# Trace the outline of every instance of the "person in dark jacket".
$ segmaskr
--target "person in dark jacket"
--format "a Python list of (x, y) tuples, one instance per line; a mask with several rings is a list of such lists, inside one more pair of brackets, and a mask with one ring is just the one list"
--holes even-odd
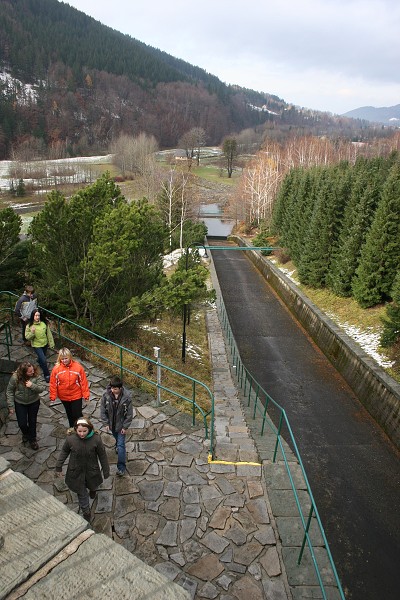
[[(109, 477), (109, 465), (105, 448), (101, 439), (99, 432), (95, 431), (91, 422), (84, 417), (77, 419), (73, 428), (68, 434), (56, 463), (56, 475), (62, 478), (62, 467), (68, 456), (70, 457), (65, 478), (65, 482), (70, 489), (78, 495), (79, 506), (85, 519), (89, 522), (91, 517), (89, 497), (95, 498), (97, 489), (102, 482)], [(100, 470), (99, 461), (102, 469), (103, 477)]]
[(15, 312), (16, 316), (20, 319), (22, 330), (22, 342), (25, 344), (30, 345), (30, 343), (25, 336), (25, 332), (26, 326), (31, 315), (33, 310), (37, 308), (37, 295), (35, 294), (34, 287), (30, 285), (26, 285), (24, 292), (19, 298), (16, 303), (15, 308)]
[(124, 476), (126, 472), (126, 448), (125, 443), (127, 431), (132, 421), (133, 413), (131, 393), (123, 387), (123, 381), (117, 376), (113, 376), (106, 390), (102, 397), (100, 411), (100, 417), (105, 426), (106, 430), (111, 432), (114, 437), (116, 442), (117, 462), (117, 476)]
[(40, 383), (38, 376), (38, 369), (29, 362), (22, 362), (10, 379), (7, 387), (6, 394), (7, 402), (9, 410), (9, 414), (13, 414), (15, 409), (18, 424), (21, 430), (23, 443), (28, 442), (33, 450), (38, 450), (38, 446), (36, 430), (37, 424), (37, 419), (40, 403), (40, 399), (39, 395), (46, 389), (45, 385)]

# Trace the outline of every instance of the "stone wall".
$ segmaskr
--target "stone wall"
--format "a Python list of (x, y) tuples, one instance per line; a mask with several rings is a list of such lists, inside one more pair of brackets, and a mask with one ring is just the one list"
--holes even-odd
[[(246, 254), (276, 292), (297, 320), (304, 328), (337, 370), (344, 378), (368, 411), (376, 421), (384, 430), (395, 445), (400, 449), (400, 384), (387, 375), (385, 371), (348, 336), (322, 312), (298, 289), (296, 285), (269, 261), (258, 252), (249, 250)], [(241, 246), (249, 245), (245, 240), (237, 236), (232, 236), (228, 238)]]

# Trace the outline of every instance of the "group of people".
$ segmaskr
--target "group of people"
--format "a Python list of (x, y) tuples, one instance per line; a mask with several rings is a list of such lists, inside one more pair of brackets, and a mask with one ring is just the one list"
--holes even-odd
[(15, 313), (21, 322), (22, 332), (22, 342), (32, 347), (36, 354), (46, 383), (50, 382), (50, 373), (47, 362), (47, 351), (49, 347), (54, 349), (54, 341), (48, 320), (42, 310), (37, 306), (37, 296), (32, 285), (27, 285), (22, 295), (18, 300), (15, 306)]
[[(104, 479), (108, 478), (110, 471), (106, 451), (100, 435), (89, 419), (83, 416), (82, 407), (90, 402), (89, 382), (82, 364), (73, 358), (72, 354), (68, 348), (61, 348), (58, 353), (57, 360), (51, 372), (48, 367), (46, 355), (48, 347), (54, 348), (54, 340), (47, 320), (42, 310), (37, 307), (37, 300), (32, 286), (26, 286), (24, 294), (18, 301), (15, 309), (22, 323), (22, 334), (23, 342), (31, 345), (37, 356), (45, 381), (40, 377), (38, 368), (29, 361), (22, 362), (10, 378), (6, 392), (9, 415), (15, 414), (22, 436), (22, 444), (29, 444), (33, 450), (38, 450), (37, 423), (41, 397), (49, 385), (50, 407), (54, 406), (58, 398), (64, 406), (69, 426), (66, 439), (60, 452), (56, 465), (56, 476), (62, 476), (62, 466), (69, 456), (69, 460), (65, 479), (66, 483), (71, 490), (77, 493), (80, 509), (85, 519), (90, 520), (90, 499), (95, 497), (97, 489)], [(126, 472), (126, 435), (132, 420), (133, 414), (131, 393), (125, 388), (120, 376), (113, 376), (102, 396), (100, 407), (100, 418), (105, 431), (113, 434), (117, 456), (117, 476), (123, 477)], [(28, 317), (28, 306), (31, 311)]]
[[(63, 348), (59, 351), (57, 362), (51, 373), (50, 384), (50, 407), (59, 398), (64, 406), (70, 427), (56, 464), (56, 474), (62, 477), (62, 467), (67, 458), (70, 457), (65, 478), (66, 483), (71, 490), (77, 493), (79, 506), (85, 519), (90, 520), (90, 510), (89, 499), (95, 497), (97, 488), (109, 475), (109, 466), (106, 451), (99, 432), (95, 431), (92, 422), (82, 414), (82, 401), (89, 402), (89, 384), (84, 370), (81, 364), (73, 358), (69, 349)], [(10, 416), (15, 413), (22, 436), (23, 443), (29, 443), (31, 448), (35, 450), (39, 448), (36, 431), (38, 414), (40, 403), (40, 395), (47, 389), (38, 376), (38, 368), (27, 361), (20, 364), (10, 379), (6, 393)], [(132, 420), (133, 412), (131, 393), (124, 387), (120, 376), (113, 376), (101, 398), (100, 417), (105, 430), (113, 435), (115, 442), (115, 450), (117, 454), (117, 476), (123, 477), (126, 472), (126, 435)]]

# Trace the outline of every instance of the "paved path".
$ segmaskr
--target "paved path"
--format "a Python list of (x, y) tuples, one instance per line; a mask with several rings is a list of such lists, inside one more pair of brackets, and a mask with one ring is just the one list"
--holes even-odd
[(241, 251), (220, 250), (211, 252), (232, 330), (244, 364), (261, 386), (286, 410), (308, 477), (346, 595), (349, 600), (394, 600), (399, 597), (400, 579), (399, 563), (400, 549), (399, 493), (400, 473), (399, 453), (328, 360), (304, 332), (259, 272)]
[[(116, 478), (116, 460), (113, 437), (102, 433), (111, 466), (111, 475), (103, 484), (91, 506), (93, 530), (104, 534), (186, 590), (192, 599), (243, 600), (284, 600), (320, 597), (313, 570), (306, 557), (299, 568), (292, 554), (284, 553), (255, 445), (247, 427), (236, 389), (231, 378), (221, 331), (215, 310), (208, 313), (209, 340), (213, 367), (216, 402), (216, 445), (215, 462), (209, 462), (209, 451), (202, 424), (192, 427), (191, 417), (178, 412), (169, 404), (158, 406), (153, 396), (133, 390), (134, 418), (127, 438), (128, 476)], [(63, 479), (54, 479), (54, 468), (57, 455), (65, 437), (67, 422), (62, 404), (49, 408), (48, 392), (44, 392), (39, 417), (38, 437), (40, 449), (36, 452), (23, 445), (16, 421), (10, 419), (0, 438), (0, 455), (10, 463), (13, 470), (22, 473), (73, 511), (77, 511), (77, 497), (67, 489)], [(99, 400), (110, 375), (84, 361), (90, 384), (91, 394), (90, 403), (85, 412), (99, 429)], [(17, 361), (34, 357), (30, 349), (16, 344), (12, 350), (12, 358)], [(279, 473), (266, 464), (268, 480), (272, 488), (281, 487), (273, 473)], [(296, 551), (301, 542), (301, 536), (283, 543)], [(334, 588), (330, 588), (329, 599), (338, 598)], [(286, 504), (281, 495), (280, 508)]]

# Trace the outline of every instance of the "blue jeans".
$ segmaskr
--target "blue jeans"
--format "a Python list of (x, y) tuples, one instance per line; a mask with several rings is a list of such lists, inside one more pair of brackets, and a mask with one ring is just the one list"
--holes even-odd
[(33, 347), (34, 350), (37, 356), (39, 364), (43, 372), (44, 377), (47, 378), (50, 376), (49, 368), (48, 368), (46, 355), (48, 347), (47, 345), (43, 347)]
[(122, 472), (125, 472), (126, 468), (126, 454), (125, 441), (126, 435), (119, 432), (112, 431), (112, 435), (113, 435), (116, 442), (117, 453), (117, 469)]

